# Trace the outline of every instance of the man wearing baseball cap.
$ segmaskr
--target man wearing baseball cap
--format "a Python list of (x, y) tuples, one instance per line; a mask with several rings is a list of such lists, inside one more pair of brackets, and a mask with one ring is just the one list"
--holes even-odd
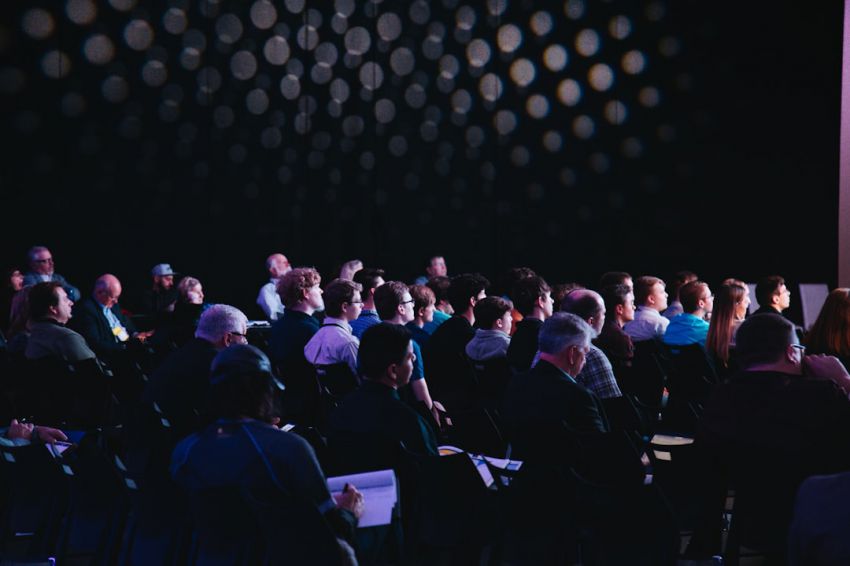
[(145, 314), (154, 317), (156, 322), (160, 322), (165, 313), (172, 313), (179, 294), (174, 284), (174, 276), (176, 275), (169, 263), (161, 263), (154, 266), (151, 272), (153, 283), (152, 288), (145, 292), (142, 297), (140, 305), (140, 314)]

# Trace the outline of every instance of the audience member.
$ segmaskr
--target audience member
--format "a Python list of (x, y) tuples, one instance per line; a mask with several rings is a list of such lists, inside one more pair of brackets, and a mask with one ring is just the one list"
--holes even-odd
[(58, 429), (28, 423), (20, 422), (16, 419), (12, 419), (8, 428), (4, 429), (0, 429), (0, 445), (5, 445), (18, 446), (33, 443), (54, 444), (57, 442), (63, 442), (69, 440), (64, 432)]
[(606, 312), (605, 321), (599, 334), (592, 343), (602, 350), (612, 365), (615, 376), (619, 375), (622, 370), (630, 366), (634, 356), (634, 347), (631, 337), (622, 330), (624, 325), (634, 319), (635, 313), (634, 296), (631, 288), (624, 284), (610, 285), (603, 288), (601, 293), (605, 306)]
[(114, 275), (104, 274), (96, 280), (92, 295), (79, 303), (75, 309), (73, 327), (83, 335), (90, 346), (100, 356), (108, 356), (116, 352), (124, 350), (132, 338), (142, 343), (153, 333), (149, 332), (137, 332), (135, 327), (131, 320), (124, 315), (118, 301), (122, 291), (121, 283)]
[[(582, 370), (574, 377), (577, 382), (602, 399), (623, 396), (614, 377), (611, 363), (602, 351), (591, 343), (586, 354), (586, 362)], [(597, 337), (604, 324), (606, 311), (602, 297), (597, 292), (587, 289), (577, 289), (568, 294), (561, 303), (562, 311), (576, 315), (587, 323), (591, 328), (593, 332), (592, 338)]]
[(777, 275), (772, 275), (759, 280), (756, 286), (756, 299), (759, 305), (759, 309), (752, 314), (778, 313), (781, 314), (790, 307), (790, 301), (791, 293), (782, 277)]
[(448, 297), (448, 292), (452, 281), (448, 277), (442, 276), (430, 278), (426, 285), (431, 289), (435, 296), (435, 308), (432, 321), (425, 324), (423, 328), (429, 335), (433, 335), (434, 331), (443, 323), (449, 319), (454, 312)]
[(339, 279), (348, 280), (352, 280), (355, 273), (363, 268), (364, 266), (362, 261), (358, 259), (354, 259), (346, 262), (342, 265), (339, 271)]
[(29, 359), (38, 359), (51, 357), (73, 362), (95, 358), (95, 354), (81, 335), (65, 326), (72, 316), (73, 301), (69, 299), (60, 282), (48, 282), (34, 284), (29, 290), (28, 297), (30, 321), (29, 325), (29, 336), (26, 343), (25, 357)]
[(78, 289), (66, 281), (64, 277), (54, 271), (54, 261), (51, 253), (49, 249), (43, 246), (34, 246), (27, 252), (30, 270), (25, 274), (23, 283), (25, 287), (41, 282), (57, 282), (61, 284), (65, 290), (70, 300), (74, 302), (79, 301), (81, 295)]
[(277, 290), (285, 306), (284, 314), (272, 326), (269, 341), (269, 349), (272, 360), (277, 364), (284, 380), (290, 379), (290, 375), (299, 377), (310, 374), (314, 371), (304, 355), (304, 347), (320, 328), (320, 322), (312, 315), (317, 311), (325, 309), (320, 286), (321, 278), (318, 272), (312, 268), (296, 268), (286, 273), (281, 279)]
[(558, 313), (561, 309), (561, 303), (564, 297), (574, 290), (584, 288), (584, 286), (575, 282), (568, 282), (554, 285), (552, 288), (551, 296), (553, 301), (553, 311)]
[(477, 328), (473, 337), (466, 345), (465, 352), (471, 360), (481, 362), (506, 357), (511, 340), (510, 333), (512, 325), (512, 314), (513, 306), (511, 302), (500, 297), (490, 296), (480, 300), (474, 307), (474, 311)]
[(661, 313), (664, 317), (671, 319), (675, 316), (683, 312), (682, 304), (679, 297), (679, 293), (682, 287), (687, 284), (698, 279), (697, 275), (690, 271), (684, 270), (676, 273), (668, 289), (670, 299), (669, 306)]
[(729, 369), (734, 366), (732, 355), (735, 345), (735, 336), (740, 325), (743, 321), (749, 302), (748, 290), (746, 285), (731, 284), (723, 284), (719, 289), (715, 297), (710, 323), (705, 344), (706, 350), (712, 357), (718, 370)]
[(447, 268), (445, 260), (443, 256), (434, 256), (429, 259), (429, 263), (426, 269), (426, 275), (418, 277), (414, 282), (414, 284), (425, 285), (431, 278), (438, 277), (447, 277)]
[(830, 292), (815, 322), (806, 337), (806, 344), (809, 351), (814, 354), (825, 354), (836, 356), (850, 372), (850, 288), (837, 288)]
[(673, 346), (682, 346), (693, 344), (705, 345), (709, 329), (709, 324), (705, 319), (712, 314), (714, 297), (708, 285), (700, 281), (692, 281), (682, 287), (679, 294), (684, 312), (676, 316), (671, 320), (663, 337), (663, 343)]
[(263, 312), (269, 321), (275, 321), (284, 313), (284, 307), (277, 290), (281, 278), (292, 269), (286, 256), (280, 253), (276, 253), (269, 256), (266, 260), (265, 266), (270, 278), (269, 282), (262, 286), (258, 295), (256, 302)]
[(415, 364), (415, 356), (409, 331), (398, 324), (381, 323), (372, 327), (365, 332), (360, 349), (360, 369), (364, 380), (357, 390), (345, 397), (330, 417), (329, 441), (332, 443), (355, 433), (381, 436), (392, 442), (402, 442), (407, 450), (420, 455), (437, 456), (437, 445), (432, 429), (422, 417), (400, 400), (398, 390), (409, 383)]
[(789, 548), (788, 565), (793, 566), (828, 566), (850, 564), (850, 508), (847, 504), (850, 499), (850, 471), (837, 474), (812, 476), (804, 481), (797, 492), (792, 521), (789, 531)]
[(361, 338), (366, 329), (381, 322), (375, 307), (374, 298), (375, 290), (385, 283), (384, 278), (385, 273), (383, 269), (371, 268), (365, 268), (355, 272), (353, 280), (362, 286), (361, 294), (363, 302), (363, 307), (358, 318), (351, 323), (353, 335), (358, 338)]
[(462, 274), (451, 279), (451, 284), (448, 292), (449, 300), (455, 313), (452, 317), (437, 328), (431, 337), (426, 359), (429, 374), (439, 375), (441, 379), (451, 376), (457, 369), (457, 362), (465, 360), (465, 347), (475, 334), (473, 327), (475, 322), (474, 308), (477, 303), (486, 296), (486, 290), (489, 285), (489, 281), (479, 274)]
[(431, 335), (423, 327), (434, 320), (435, 306), (436, 301), (434, 293), (427, 285), (413, 285), (409, 287), (409, 291), (414, 301), (413, 305), (414, 309), (414, 319), (405, 325), (411, 333), (412, 338), (418, 345), (420, 349), (425, 348)]
[(194, 277), (186, 276), (181, 279), (177, 286), (178, 298), (173, 314), (165, 325), (163, 338), (166, 338), (178, 346), (182, 346), (193, 337), (200, 317), (204, 310), (209, 307), (209, 303), (204, 302), (204, 297), (203, 287), (200, 281)]
[(6, 347), (9, 353), (16, 354), (23, 354), (26, 348), (29, 335), (29, 322), (30, 318), (29, 299), (29, 294), (34, 286), (29, 286), (22, 289), (12, 297), (11, 305)]
[(154, 317), (157, 326), (166, 314), (174, 311), (178, 296), (178, 291), (174, 284), (175, 273), (169, 264), (163, 263), (154, 266), (151, 271), (152, 281), (152, 287), (143, 294), (140, 305), (141, 313)]
[(352, 377), (356, 377), (358, 373), (357, 364), (359, 341), (352, 333), (350, 323), (358, 317), (362, 308), (361, 284), (345, 279), (337, 279), (330, 282), (323, 292), (326, 316), (321, 327), (305, 345), (304, 354), (307, 360), (315, 366), (329, 366), (337, 364), (344, 364), (350, 369)]
[(532, 362), (538, 350), (538, 336), (540, 328), (544, 321), (552, 315), (554, 306), (550, 287), (543, 278), (535, 275), (521, 280), (517, 283), (512, 291), (513, 303), (523, 316), (512, 336), (506, 355), (509, 364), (514, 371), (524, 371), (531, 367)]
[[(499, 279), (497, 293), (505, 299), (513, 300), (512, 296), (517, 284), (522, 280), (537, 275), (530, 267), (515, 267), (506, 271)], [(511, 313), (512, 323), (510, 333), (511, 337), (516, 330), (518, 324), (524, 317), (516, 307), (513, 307)]]
[(631, 275), (626, 272), (621, 272), (614, 271), (610, 272), (606, 272), (601, 276), (599, 284), (599, 290), (605, 289), (607, 287), (615, 285), (624, 285), (633, 290), (633, 280)]
[(11, 313), (11, 306), (13, 298), (23, 287), (23, 276), (17, 268), (6, 270), (0, 291), (0, 333), (5, 334), (9, 328)]
[(640, 276), (635, 282), (634, 293), (637, 309), (633, 320), (624, 325), (623, 329), (635, 342), (660, 338), (664, 335), (670, 320), (660, 315), (667, 307), (667, 301), (668, 295), (665, 290), (665, 284), (661, 279), (651, 276)]

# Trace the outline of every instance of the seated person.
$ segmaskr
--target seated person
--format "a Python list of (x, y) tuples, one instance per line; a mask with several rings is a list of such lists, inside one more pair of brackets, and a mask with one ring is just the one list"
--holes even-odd
[(482, 362), (499, 358), (505, 358), (511, 341), (510, 333), (512, 325), (512, 303), (500, 297), (492, 296), (481, 300), (474, 306), (474, 311), (477, 328), (473, 337), (466, 346), (465, 351), (468, 357), (474, 361)]
[(683, 346), (693, 344), (705, 345), (710, 325), (705, 319), (710, 316), (713, 309), (713, 294), (706, 283), (699, 281), (693, 281), (683, 286), (680, 290), (679, 295), (684, 312), (672, 318), (663, 337), (663, 343), (673, 346)]
[(507, 351), (508, 362), (515, 371), (525, 371), (530, 368), (537, 352), (539, 330), (545, 320), (553, 314), (554, 304), (550, 287), (542, 277), (534, 275), (519, 280), (511, 291), (511, 295), (516, 307), (523, 318), (517, 324)]
[(622, 284), (608, 286), (603, 288), (601, 294), (603, 298), (606, 310), (605, 321), (599, 334), (593, 343), (602, 350), (611, 363), (615, 376), (620, 376), (620, 372), (631, 366), (634, 355), (634, 347), (631, 337), (622, 330), (623, 326), (634, 318), (635, 313), (634, 296), (630, 287)]
[(351, 323), (353, 333), (355, 337), (360, 338), (367, 328), (380, 322), (379, 316), (375, 307), (374, 298), (375, 290), (379, 287), (384, 284), (384, 270), (375, 268), (364, 268), (354, 273), (353, 280), (362, 286), (361, 295), (363, 302), (362, 310), (358, 318)]
[(33, 246), (27, 253), (30, 269), (24, 276), (23, 285), (26, 287), (42, 282), (57, 282), (61, 284), (71, 301), (78, 302), (81, 296), (79, 290), (68, 282), (64, 277), (54, 271), (54, 261), (51, 253), (49, 249), (43, 246)]
[(428, 280), (426, 286), (434, 292), (435, 300), (435, 307), (432, 320), (424, 324), (423, 328), (430, 336), (444, 322), (448, 320), (454, 314), (454, 310), (451, 305), (448, 298), (448, 292), (451, 280), (445, 276), (437, 276)]
[(30, 333), (24, 354), (27, 359), (37, 359), (53, 357), (72, 362), (95, 358), (95, 354), (89, 347), (82, 335), (65, 326), (72, 316), (72, 302), (59, 282), (37, 283), (29, 289), (29, 310), (30, 316), (29, 329)]
[(163, 263), (154, 266), (151, 271), (152, 287), (143, 293), (139, 304), (140, 312), (153, 318), (154, 323), (158, 323), (165, 317), (174, 310), (178, 297), (178, 291), (174, 284), (175, 273), (169, 264)]
[(123, 313), (118, 301), (122, 291), (121, 283), (114, 275), (104, 274), (96, 280), (92, 295), (78, 304), (74, 310), (75, 319), (73, 325), (85, 338), (88, 343), (99, 356), (108, 356), (124, 350), (134, 341), (138, 343), (146, 341), (153, 332), (137, 332), (133, 323)]
[(330, 366), (336, 364), (344, 364), (350, 369), (352, 378), (357, 377), (357, 360), (359, 341), (352, 333), (350, 323), (359, 316), (363, 303), (361, 299), (361, 285), (352, 281), (343, 279), (336, 279), (329, 283), (324, 292), (325, 311), (327, 315), (320, 329), (310, 339), (304, 348), (304, 354), (307, 360), (315, 366)]
[(334, 500), (329, 493), (322, 470), (310, 445), (300, 436), (277, 429), (274, 413), (274, 381), (269, 360), (261, 351), (249, 345), (242, 344), (227, 348), (216, 356), (211, 366), (210, 385), (212, 415), (218, 420), (201, 432), (190, 435), (178, 444), (172, 455), (171, 473), (175, 481), (189, 492), (223, 486), (240, 486), (249, 488), (253, 494), (284, 494), (299, 497), (314, 505), (327, 519), (339, 536), (352, 541), (354, 527), (363, 509), (363, 496), (354, 486)]
[(633, 320), (625, 324), (623, 328), (624, 332), (630, 336), (634, 342), (660, 338), (664, 335), (670, 320), (662, 316), (661, 312), (665, 311), (668, 305), (667, 301), (668, 297), (665, 284), (661, 279), (651, 276), (641, 276), (634, 281), (634, 296), (637, 307)]
[(54, 444), (57, 442), (63, 442), (68, 440), (67, 436), (61, 430), (49, 427), (35, 425), (34, 423), (21, 423), (16, 419), (12, 419), (10, 425), (7, 429), (0, 431), (0, 444), (7, 445), (24, 445), (30, 443), (40, 442), (46, 444)]
[(421, 349), (426, 347), (431, 334), (425, 330), (425, 326), (434, 320), (436, 309), (436, 298), (434, 292), (427, 285), (411, 285), (409, 289), (410, 294), (413, 299), (414, 315), (414, 319), (405, 325), (411, 333), (413, 339)]
[(364, 380), (358, 389), (345, 397), (330, 416), (329, 441), (352, 433), (386, 436), (387, 440), (403, 442), (408, 450), (420, 455), (437, 455), (437, 444), (432, 429), (425, 420), (399, 398), (398, 390), (410, 382), (415, 360), (409, 331), (401, 325), (383, 322), (365, 331), (360, 348), (360, 372)]
[(257, 299), (257, 304), (262, 310), (268, 320), (273, 322), (279, 318), (284, 313), (284, 306), (278, 294), (277, 289), (280, 279), (288, 272), (292, 269), (289, 261), (286, 256), (280, 253), (276, 253), (271, 255), (266, 259), (265, 266), (270, 277), (269, 282), (263, 285), (260, 290)]

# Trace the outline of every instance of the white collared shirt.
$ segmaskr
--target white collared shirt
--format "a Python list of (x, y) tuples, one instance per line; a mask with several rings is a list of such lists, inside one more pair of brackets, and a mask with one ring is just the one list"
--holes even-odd
[(270, 321), (275, 321), (284, 313), (284, 306), (277, 292), (277, 287), (278, 279), (272, 278), (269, 283), (262, 286), (257, 299), (257, 303), (264, 312)]
[(346, 363), (352, 370), (357, 376), (357, 361), (359, 346), (359, 339), (353, 335), (350, 324), (346, 320), (330, 317), (326, 317), (321, 328), (310, 340), (304, 348), (305, 357), (311, 364), (320, 366), (341, 363)]
[(636, 309), (634, 320), (624, 324), (623, 331), (632, 338), (633, 341), (640, 341), (653, 339), (663, 337), (670, 320), (664, 317), (656, 310), (649, 307), (641, 306)]

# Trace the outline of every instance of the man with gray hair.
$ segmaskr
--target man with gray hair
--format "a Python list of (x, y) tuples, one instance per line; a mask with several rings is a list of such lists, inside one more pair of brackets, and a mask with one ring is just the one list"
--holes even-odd
[(25, 274), (23, 282), (24, 286), (30, 286), (40, 282), (56, 282), (60, 283), (71, 301), (75, 302), (79, 301), (81, 296), (79, 289), (72, 285), (61, 275), (54, 272), (54, 261), (51, 253), (49, 249), (43, 246), (33, 246), (27, 253), (27, 257), (30, 270)]
[[(601, 399), (615, 398), (623, 396), (614, 377), (612, 365), (602, 350), (591, 343), (586, 358), (586, 364), (582, 370), (576, 377), (576, 381), (594, 393)], [(594, 339), (598, 336), (604, 324), (606, 311), (603, 299), (597, 292), (587, 289), (576, 289), (564, 297), (561, 304), (561, 310), (578, 316), (591, 326)]]
[(281, 278), (287, 273), (292, 270), (290, 263), (286, 256), (280, 253), (276, 253), (269, 256), (266, 260), (265, 265), (270, 277), (269, 282), (262, 286), (257, 298), (257, 304), (264, 312), (269, 321), (276, 321), (284, 312), (284, 306), (277, 291), (277, 287)]
[(592, 328), (577, 315), (561, 312), (555, 314), (544, 322), (539, 332), (539, 360), (533, 368), (526, 372), (515, 376), (507, 388), (504, 406), (506, 422), (513, 431), (526, 430), (537, 427), (551, 427), (565, 424), (576, 432), (608, 432), (608, 425), (601, 402), (597, 396), (578, 382), (575, 377), (580, 374), (591, 346), (590, 341), (595, 334)]
[(156, 403), (171, 423), (178, 436), (189, 434), (205, 424), (206, 406), (205, 400), (209, 385), (210, 364), (218, 352), (233, 344), (247, 344), (247, 318), (238, 308), (216, 303), (203, 312), (198, 323), (194, 338), (168, 356), (163, 363), (150, 377), (142, 401), (147, 404)]

